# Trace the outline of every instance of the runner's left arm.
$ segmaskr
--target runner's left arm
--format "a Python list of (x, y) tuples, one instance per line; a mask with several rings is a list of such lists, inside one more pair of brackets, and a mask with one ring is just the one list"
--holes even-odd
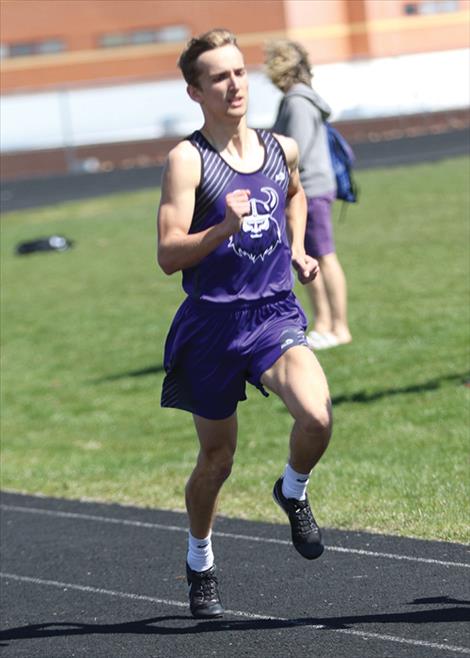
[(307, 203), (305, 193), (301, 185), (298, 166), (299, 162), (299, 154), (296, 142), (291, 138), (280, 135), (275, 135), (284, 151), (289, 169), (289, 183), (286, 206), (286, 224), (292, 252), (292, 264), (297, 273), (300, 282), (304, 284), (313, 280), (319, 272), (319, 266), (317, 260), (306, 254), (304, 244), (307, 214)]

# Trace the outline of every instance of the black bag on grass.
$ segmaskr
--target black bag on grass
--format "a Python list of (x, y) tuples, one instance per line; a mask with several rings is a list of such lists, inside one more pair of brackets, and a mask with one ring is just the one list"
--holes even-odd
[(20, 243), (17, 245), (15, 250), (17, 255), (26, 255), (37, 252), (50, 251), (64, 251), (70, 249), (73, 245), (74, 242), (62, 236), (56, 235), (48, 237), (40, 238), (30, 241)]

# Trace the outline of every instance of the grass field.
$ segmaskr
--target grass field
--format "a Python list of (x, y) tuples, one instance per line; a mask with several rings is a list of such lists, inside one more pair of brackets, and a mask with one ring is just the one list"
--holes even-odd
[[(102, 500), (173, 509), (184, 509), (183, 490), (197, 451), (190, 415), (159, 407), (163, 342), (172, 316), (182, 297), (179, 275), (167, 278), (154, 265), (154, 217), (159, 194), (157, 189), (9, 214), (3, 217), (2, 262), (2, 485), (4, 489), (67, 497)], [(353, 344), (318, 354), (329, 380), (334, 403), (335, 425), (333, 441), (311, 480), (310, 497), (321, 525), (468, 542), (468, 506), (469, 372), (469, 159), (463, 158), (433, 164), (359, 173), (362, 196), (359, 206), (349, 208), (346, 221), (336, 225), (337, 248), (348, 277)], [(291, 419), (273, 395), (267, 401), (250, 386), (249, 399), (239, 407), (240, 437), (235, 468), (222, 493), (221, 514), (270, 521), (286, 521), (271, 499), (271, 487), (284, 465)], [(16, 242), (56, 233), (76, 240), (71, 252), (14, 256)]]

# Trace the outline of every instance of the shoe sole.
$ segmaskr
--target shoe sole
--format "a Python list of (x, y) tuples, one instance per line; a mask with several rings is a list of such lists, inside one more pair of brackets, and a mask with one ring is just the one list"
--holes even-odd
[(199, 613), (191, 611), (191, 614), (193, 618), (198, 619), (215, 619), (223, 617), (224, 613), (225, 612), (220, 612), (215, 614)]

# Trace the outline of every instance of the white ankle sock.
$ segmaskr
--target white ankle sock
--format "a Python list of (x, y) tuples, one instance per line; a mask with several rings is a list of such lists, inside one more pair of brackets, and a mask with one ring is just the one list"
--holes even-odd
[(287, 463), (283, 474), (282, 493), (287, 498), (293, 498), (299, 500), (304, 500), (306, 496), (306, 491), (309, 480), (310, 473), (302, 474), (297, 472)]
[(209, 569), (214, 564), (214, 558), (211, 541), (211, 533), (207, 537), (203, 539), (196, 538), (188, 531), (188, 546), (187, 561), (190, 568), (194, 571), (200, 572)]

